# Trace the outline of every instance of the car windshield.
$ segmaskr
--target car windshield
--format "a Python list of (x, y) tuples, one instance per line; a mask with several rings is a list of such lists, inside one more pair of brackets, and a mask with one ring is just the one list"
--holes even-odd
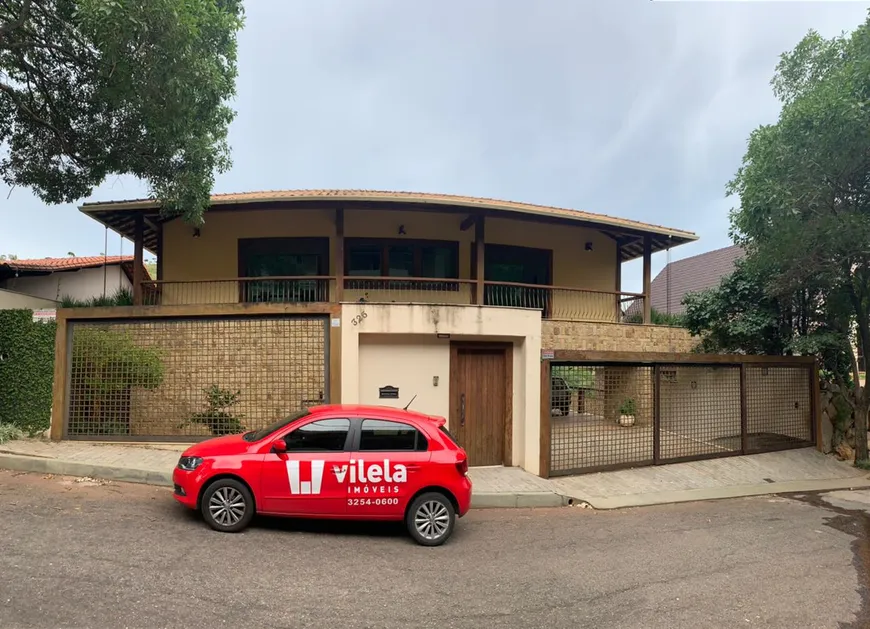
[(244, 434), (243, 438), (247, 441), (251, 442), (260, 440), (286, 426), (290, 423), (308, 415), (309, 411), (306, 409), (288, 416), (269, 426), (256, 431), (252, 431)]

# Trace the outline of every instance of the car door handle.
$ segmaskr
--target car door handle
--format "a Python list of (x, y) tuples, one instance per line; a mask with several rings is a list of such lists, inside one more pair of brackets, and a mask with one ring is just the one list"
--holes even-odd
[(405, 466), (407, 471), (418, 471), (421, 469), (421, 465), (416, 465), (410, 464), (412, 465), (407, 465)]

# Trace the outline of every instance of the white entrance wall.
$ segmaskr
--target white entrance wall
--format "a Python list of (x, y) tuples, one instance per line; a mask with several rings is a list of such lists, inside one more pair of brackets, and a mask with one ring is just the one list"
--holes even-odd
[[(540, 444), (540, 377), (541, 319), (539, 311), (492, 307), (417, 304), (413, 305), (357, 303), (342, 304), (341, 325), (341, 402), (386, 405), (403, 407), (417, 394), (411, 408), (418, 411), (447, 418), (449, 427), (450, 405), (450, 341), (497, 341), (513, 343), (512, 440), (512, 463), (534, 474), (539, 474)], [(399, 399), (379, 399), (379, 387), (394, 386), (399, 388)]]
[[(359, 404), (385, 405), (402, 408), (412, 401), (411, 409), (449, 418), (449, 381), (450, 363), (449, 340), (443, 340), (433, 336), (392, 334), (359, 334)], [(399, 399), (379, 399), (379, 388), (387, 385), (399, 388)]]

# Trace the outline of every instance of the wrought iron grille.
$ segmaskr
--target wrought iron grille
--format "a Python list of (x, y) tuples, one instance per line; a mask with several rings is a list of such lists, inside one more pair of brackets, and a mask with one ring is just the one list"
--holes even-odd
[(804, 367), (752, 366), (746, 368), (747, 450), (753, 452), (762, 452), (804, 446), (813, 440), (812, 421), (813, 415), (811, 389), (812, 384), (811, 373)]
[(328, 401), (327, 318), (319, 316), (287, 316), (279, 317), (199, 318), (102, 321), (98, 322), (70, 321), (69, 325), (67, 410), (65, 432), (69, 438), (185, 439), (202, 438), (262, 428), (303, 407)]
[(552, 474), (564, 474), (582, 470), (637, 465), (653, 461), (653, 369), (647, 366), (601, 365), (553, 365), (551, 374), (551, 459), (550, 470)]
[(740, 365), (660, 365), (659, 370), (659, 391), (660, 459), (669, 462), (741, 453), (741, 410)]
[(550, 476), (777, 450), (811, 445), (813, 440), (812, 365), (766, 366), (748, 363), (708, 364), (554, 363), (550, 372)]

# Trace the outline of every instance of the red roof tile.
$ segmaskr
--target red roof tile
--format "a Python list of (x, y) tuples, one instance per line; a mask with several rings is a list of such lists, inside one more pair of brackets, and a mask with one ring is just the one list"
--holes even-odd
[(51, 258), (6, 260), (0, 261), (0, 266), (5, 266), (14, 270), (45, 271), (51, 272), (58, 271), (65, 271), (119, 264), (127, 262), (132, 263), (135, 258), (131, 256), (96, 256)]
[[(235, 193), (221, 193), (210, 196), (212, 206), (261, 202), (295, 201), (312, 201), (330, 199), (341, 199), (351, 201), (424, 203), (495, 209), (541, 215), (555, 216), (659, 233), (691, 241), (698, 239), (694, 233), (653, 224), (583, 211), (528, 203), (458, 195), (392, 191), (349, 189), (311, 189), (307, 190), (277, 190)], [(86, 213), (110, 210), (126, 210), (157, 209), (160, 203), (154, 199), (130, 199), (107, 202), (87, 202), (80, 209)]]

